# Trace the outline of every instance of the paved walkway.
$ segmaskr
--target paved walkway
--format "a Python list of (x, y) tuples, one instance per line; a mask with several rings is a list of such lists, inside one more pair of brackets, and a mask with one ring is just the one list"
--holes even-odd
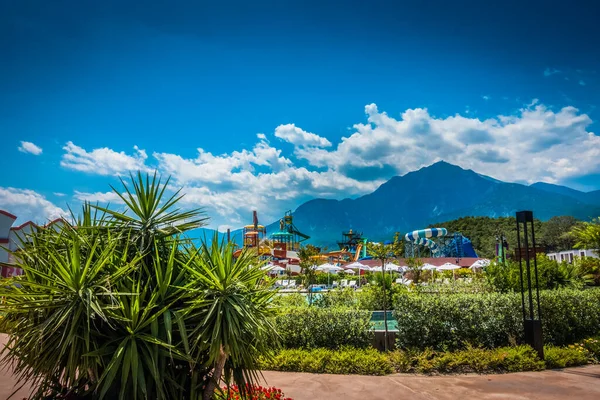
[(267, 385), (281, 388), (285, 394), (295, 400), (322, 399), (332, 400), (337, 399), (351, 400), (404, 399), (424, 400), (443, 399), (467, 399), (490, 400), (504, 399), (519, 400), (531, 399), (550, 400), (559, 399), (596, 400), (600, 399), (600, 365), (539, 372), (531, 372), (496, 375), (421, 376), (417, 375), (399, 374), (380, 377), (277, 372), (267, 371), (263, 373)]
[[(600, 399), (600, 365), (596, 365), (562, 370), (495, 375), (424, 376), (404, 374), (399, 374), (380, 377), (369, 376), (293, 373), (264, 371), (265, 384), (281, 388), (286, 395), (296, 400), (314, 399), (372, 400), (383, 399), (387, 400), (400, 399), (428, 400), (441, 399), (468, 399), (489, 400), (506, 399), (517, 400), (532, 399), (549, 400), (560, 399), (595, 400)], [(5, 400), (14, 390), (15, 379), (8, 370), (0, 370), (0, 400)], [(11, 399), (20, 400), (28, 396), (28, 388), (23, 388)], [(0, 347), (6, 343), (6, 335), (0, 334)]]

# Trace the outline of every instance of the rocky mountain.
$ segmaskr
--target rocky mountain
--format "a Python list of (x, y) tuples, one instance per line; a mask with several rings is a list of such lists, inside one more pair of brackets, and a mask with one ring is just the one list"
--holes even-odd
[[(294, 222), (298, 229), (311, 236), (311, 243), (335, 247), (335, 241), (341, 239), (341, 232), (350, 229), (362, 232), (371, 240), (389, 239), (396, 232), (404, 232), (424, 228), (430, 224), (466, 216), (513, 216), (517, 210), (532, 209), (536, 218), (543, 220), (560, 215), (570, 215), (580, 219), (589, 219), (600, 214), (600, 191), (586, 193), (559, 186), (540, 183), (529, 186), (503, 182), (445, 162), (439, 162), (423, 169), (392, 178), (373, 192), (358, 198), (341, 200), (315, 199), (301, 205), (294, 211)], [(267, 227), (269, 233), (279, 229), (277, 221)]]

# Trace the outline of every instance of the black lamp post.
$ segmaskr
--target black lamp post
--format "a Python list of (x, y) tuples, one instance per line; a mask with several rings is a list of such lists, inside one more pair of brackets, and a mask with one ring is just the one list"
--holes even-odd
[[(543, 344), (539, 290), (536, 250), (533, 215), (533, 211), (521, 211), (516, 213), (518, 253), (520, 273), (520, 283), (524, 326), (525, 342), (531, 346), (539, 355), (540, 359), (544, 359)], [(533, 259), (537, 309), (537, 319), (535, 315), (534, 300), (532, 290), (532, 284), (531, 261)], [(525, 286), (523, 270), (523, 260), (525, 261), (527, 294), (528, 303), (526, 308), (525, 291)], [(529, 230), (531, 233), (531, 240), (532, 246), (529, 245)], [(521, 231), (523, 234), (523, 242), (521, 239)]]

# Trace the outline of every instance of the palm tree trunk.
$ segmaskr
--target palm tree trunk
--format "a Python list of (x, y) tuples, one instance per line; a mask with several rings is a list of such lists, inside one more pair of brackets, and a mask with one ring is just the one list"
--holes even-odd
[(224, 351), (221, 345), (220, 351), (220, 355), (214, 366), (212, 378), (209, 380), (203, 394), (203, 400), (209, 400), (213, 399), (215, 390), (220, 381), (225, 365), (227, 359), (227, 355)]

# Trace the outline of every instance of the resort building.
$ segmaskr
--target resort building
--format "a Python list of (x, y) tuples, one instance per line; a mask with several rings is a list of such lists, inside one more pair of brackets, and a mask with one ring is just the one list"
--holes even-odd
[(600, 258), (600, 250), (596, 249), (575, 249), (546, 254), (548, 258), (559, 262), (564, 262), (573, 263), (574, 259), (577, 257), (583, 258), (587, 257)]
[[(27, 238), (27, 235), (31, 233), (33, 229), (37, 229), (40, 227), (31, 221), (28, 221), (18, 226), (12, 226), (18, 217), (4, 210), (0, 210), (0, 271), (2, 277), (8, 277), (22, 274), (22, 269), (15, 267), (15, 257), (10, 253), (17, 250)], [(63, 223), (63, 219), (57, 219), (43, 226), (43, 228), (54, 227), (58, 224)]]

